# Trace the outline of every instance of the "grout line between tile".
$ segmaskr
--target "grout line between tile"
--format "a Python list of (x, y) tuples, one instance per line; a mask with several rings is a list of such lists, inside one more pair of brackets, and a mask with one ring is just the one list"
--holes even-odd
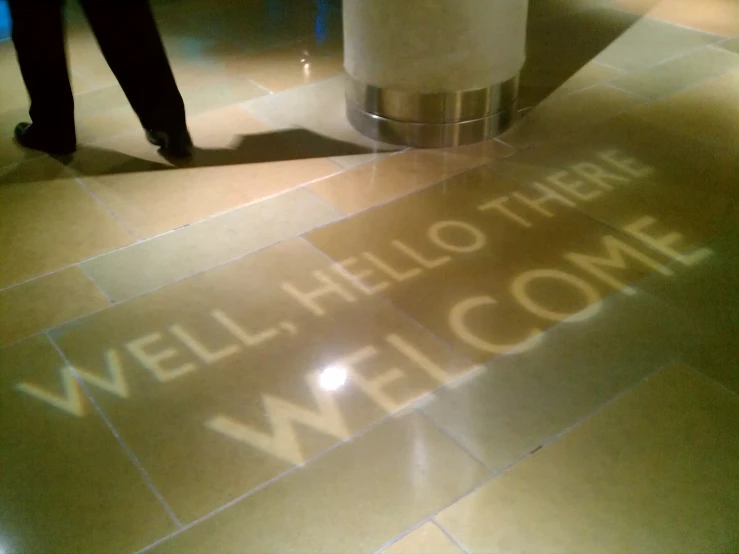
[[(0, 292), (40, 279), (75, 266), (84, 264), (102, 257), (119, 252), (162, 237), (174, 233), (187, 227), (194, 226), (231, 213), (241, 209), (253, 206), (265, 201), (269, 201), (326, 178), (333, 177), (343, 172), (338, 171), (327, 176), (321, 177), (296, 186), (294, 188), (276, 193), (259, 199), (254, 201), (239, 205), (221, 212), (214, 213), (200, 220), (194, 221), (149, 237), (140, 239), (133, 235), (134, 242), (84, 259), (5, 287), (0, 288)], [(336, 207), (321, 199), (326, 205), (340, 212)], [(223, 263), (238, 260), (240, 256)], [(173, 284), (183, 279), (181, 279), (168, 284)], [(159, 288), (141, 294), (145, 294)], [(316, 229), (323, 226), (313, 228)], [(337, 220), (330, 223), (335, 223)], [(201, 272), (192, 275), (203, 273)]]
[[(412, 528), (411, 532), (430, 520), (434, 523), (465, 552), (469, 552), (463, 545), (436, 520), (437, 516), (460, 501), (481, 489), (489, 483), (521, 462), (529, 458), (550, 444), (554, 443), (563, 436), (634, 390), (645, 382), (668, 368), (672, 361), (659, 367), (636, 383), (620, 392), (586, 415), (582, 418), (558, 433), (550, 437), (539, 446), (530, 452), (523, 455), (501, 469), (489, 475), (479, 483), (443, 507), (437, 510)], [(410, 530), (384, 546), (386, 548), (410, 532)]]
[(680, 359), (680, 364), (686, 367), (691, 371), (710, 381), (724, 390), (733, 396), (739, 397), (739, 392), (733, 390), (710, 375), (704, 372), (697, 368), (691, 363), (686, 360), (685, 355), (689, 352), (684, 352)]
[[(486, 462), (473, 453), (459, 440), (439, 424), (421, 408), (415, 408), (415, 412), (426, 420), (438, 431), (474, 460), (483, 466), (491, 474), (496, 472)], [(449, 387), (449, 383), (442, 385), (434, 391)], [(457, 378), (462, 378), (466, 374), (462, 374)], [(488, 370), (491, 369), (487, 367), (484, 369)]]
[[(72, 174), (72, 178), (108, 213), (117, 224), (121, 226), (135, 243), (139, 240), (131, 228), (126, 223), (119, 219), (117, 215), (94, 193), (88, 187), (79, 176)], [(65, 171), (70, 171), (65, 168)]]
[[(215, 265), (130, 297), (118, 301), (111, 299), (105, 291), (102, 291), (110, 301), (111, 305), (87, 313), (69, 320), (61, 324), (32, 334), (4, 345), (0, 346), (0, 349), (11, 346), (15, 344), (44, 333), (76, 322), (104, 311), (118, 305), (126, 303), (189, 279), (217, 269), (287, 241), (302, 238), (302, 234), (296, 234), (262, 246), (256, 249), (237, 256)], [(63, 268), (1, 290), (0, 293), (11, 288), (19, 286), (23, 284), (79, 265), (81, 270), (83, 262), (79, 262)], [(344, 216), (330, 222), (315, 227), (311, 230), (319, 229), (334, 224), (346, 218)], [(90, 277), (95, 285), (100, 288), (94, 280)], [(88, 277), (90, 276), (85, 272)]]
[(49, 332), (45, 332), (44, 334), (67, 366), (73, 371), (78, 384), (84, 392), (87, 398), (92, 404), (96, 411), (115, 438), (150, 490), (166, 511), (170, 518), (178, 527), (182, 528), (182, 524), (164, 497), (155, 485), (145, 469), (132, 450), (127, 444), (112, 422), (90, 392), (84, 381), (79, 375), (75, 367)]
[(436, 518), (432, 518), (430, 521), (440, 529), (464, 554), (472, 554), (460, 541), (439, 522), (438, 522)]
[(385, 415), (373, 423), (349, 437), (338, 442), (334, 445), (300, 464), (294, 466), (261, 484), (249, 491), (235, 498), (221, 506), (188, 524), (182, 525), (180, 529), (160, 539), (140, 550), (135, 554), (143, 554), (161, 544), (218, 515), (233, 506), (256, 494), (270, 485), (304, 468), (344, 445), (351, 443), (358, 439), (380, 425), (392, 419), (397, 416), (397, 412), (393, 412)]
[[(86, 270), (82, 264), (77, 264), (77, 266), (80, 270), (93, 284), (96, 288), (107, 300), (110, 304), (105, 308), (112, 306), (116, 303), (109, 295), (97, 282), (90, 273)], [(59, 327), (65, 323), (60, 324), (54, 327)]]
[(694, 32), (717, 37), (729, 39), (733, 37), (726, 37), (723, 35), (689, 26), (685, 24), (681, 24), (655, 17), (648, 14), (653, 10), (651, 9), (646, 13), (636, 13), (625, 8), (614, 5), (610, 5), (607, 9), (627, 14), (637, 16), (639, 20), (644, 19), (648, 19), (648, 20)]
[(430, 517), (427, 517), (416, 523), (398, 535), (394, 537), (385, 543), (377, 549), (371, 551), (371, 554), (380, 554), (387, 549), (417, 530), (430, 520)]

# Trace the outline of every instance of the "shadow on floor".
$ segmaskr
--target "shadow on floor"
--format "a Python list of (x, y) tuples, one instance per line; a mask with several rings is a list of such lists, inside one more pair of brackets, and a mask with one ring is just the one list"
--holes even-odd
[(587, 9), (572, 13), (572, 4), (547, 0), (531, 0), (527, 34), (527, 60), (521, 74), (519, 98), (519, 109), (525, 109), (537, 105), (558, 88), (638, 21), (640, 16), (604, 7)]
[[(396, 152), (396, 150), (378, 150), (326, 137), (306, 129), (288, 129), (272, 132), (237, 136), (229, 148), (194, 148), (192, 160), (164, 159), (160, 162), (140, 158), (117, 151), (110, 150), (91, 145), (80, 146), (75, 155), (65, 159), (56, 158), (81, 176), (94, 176), (236, 165), (255, 164), (295, 160), (367, 154)], [(29, 175), (20, 166), (2, 176), (3, 183), (21, 183), (40, 179), (38, 175)], [(44, 175), (44, 179), (69, 178), (61, 171), (55, 175)]]

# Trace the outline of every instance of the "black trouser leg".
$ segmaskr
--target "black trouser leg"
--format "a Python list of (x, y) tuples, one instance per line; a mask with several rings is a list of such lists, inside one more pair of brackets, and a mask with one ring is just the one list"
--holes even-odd
[(31, 100), (30, 116), (35, 126), (65, 141), (75, 141), (74, 118), (74, 102), (68, 74), (65, 50), (65, 35), (63, 19), (63, 0), (9, 0), (9, 6), (13, 25), (12, 36), (21, 72)]
[(186, 125), (184, 104), (178, 89), (149, 4), (148, 0), (79, 0), (83, 8), (106, 60), (115, 75), (144, 128), (170, 131), (184, 129)]

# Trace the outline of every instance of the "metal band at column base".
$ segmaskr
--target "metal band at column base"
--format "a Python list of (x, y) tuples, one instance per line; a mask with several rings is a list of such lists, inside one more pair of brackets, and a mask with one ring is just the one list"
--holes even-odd
[(353, 127), (366, 136), (382, 142), (419, 148), (437, 148), (466, 145), (491, 139), (505, 131), (515, 120), (517, 102), (513, 102), (509, 108), (485, 118), (476, 120), (444, 123), (418, 123), (401, 121), (384, 118), (366, 112), (353, 105), (347, 104), (347, 116)]
[(363, 84), (349, 77), (347, 84), (347, 116), (352, 125), (363, 134), (382, 142), (424, 148), (448, 147), (474, 143), (495, 137), (507, 129), (515, 119), (517, 103), (518, 77), (488, 88), (457, 92), (421, 93), (384, 89)]

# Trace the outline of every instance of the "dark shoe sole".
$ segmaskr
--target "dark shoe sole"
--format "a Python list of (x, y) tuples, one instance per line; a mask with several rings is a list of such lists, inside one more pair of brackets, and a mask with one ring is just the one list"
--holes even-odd
[(191, 157), (193, 144), (189, 134), (187, 130), (175, 136), (163, 131), (146, 130), (146, 138), (152, 144), (159, 147), (163, 156), (180, 159), (186, 159)]
[(18, 124), (14, 130), (15, 139), (20, 146), (30, 149), (43, 152), (52, 156), (61, 156), (59, 157), (69, 156), (76, 151), (76, 145), (68, 145), (56, 143), (53, 139), (47, 138), (43, 138), (33, 135), (32, 124), (23, 122)]

